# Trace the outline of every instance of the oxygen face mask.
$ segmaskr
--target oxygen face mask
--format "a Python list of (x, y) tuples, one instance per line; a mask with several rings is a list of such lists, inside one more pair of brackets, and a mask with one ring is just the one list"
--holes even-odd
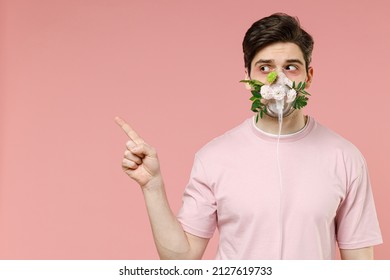
[[(291, 114), (295, 110), (293, 106), (293, 102), (295, 99), (297, 94), (296, 90), (292, 88), (293, 82), (286, 77), (284, 73), (280, 72), (275, 75), (275, 80), (269, 85), (262, 85), (260, 92), (262, 98), (266, 100), (265, 106), (266, 108), (265, 113), (272, 117), (285, 117)], [(273, 76), (270, 77), (273, 78)]]
[(267, 82), (270, 84), (265, 84), (257, 80), (242, 80), (241, 82), (248, 83), (251, 87), (252, 96), (249, 100), (253, 101), (251, 110), (258, 113), (256, 120), (258, 123), (258, 117), (262, 118), (264, 114), (274, 118), (285, 117), (291, 114), (296, 109), (300, 109), (307, 105), (309, 93), (305, 91), (306, 82), (301, 82), (296, 85), (294, 81), (289, 80), (283, 72), (270, 72), (267, 77)]

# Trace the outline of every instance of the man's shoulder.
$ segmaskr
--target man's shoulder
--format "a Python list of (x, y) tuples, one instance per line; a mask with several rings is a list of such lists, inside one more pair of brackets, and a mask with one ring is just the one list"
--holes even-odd
[(325, 142), (329, 143), (333, 145), (342, 146), (353, 148), (356, 148), (352, 142), (337, 132), (330, 128), (316, 121), (316, 136), (319, 137)]
[(220, 154), (224, 152), (227, 152), (237, 146), (245, 143), (245, 139), (249, 138), (250, 132), (250, 127), (249, 123), (250, 119), (245, 119), (244, 121), (211, 140), (204, 145), (195, 153), (199, 156), (206, 156), (212, 154)]
[(332, 129), (326, 126), (316, 122), (316, 127), (314, 136), (321, 145), (321, 148), (328, 150), (330, 152), (342, 153), (345, 159), (349, 159), (353, 160), (354, 159), (359, 161), (364, 160), (364, 158), (360, 150), (349, 140)]

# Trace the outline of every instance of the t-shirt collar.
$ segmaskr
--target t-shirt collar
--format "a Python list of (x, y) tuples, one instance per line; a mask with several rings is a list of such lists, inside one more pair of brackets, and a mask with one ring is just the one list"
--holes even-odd
[[(304, 137), (313, 130), (313, 129), (315, 125), (315, 121), (313, 117), (308, 116), (307, 121), (304, 127), (300, 130), (291, 134), (288, 134), (280, 135), (280, 142), (291, 142), (296, 141)], [(278, 138), (278, 135), (269, 133), (263, 131), (257, 127), (255, 122), (256, 116), (254, 116), (250, 118), (249, 117), (248, 122), (251, 127), (253, 132), (259, 137), (267, 141), (276, 142)]]

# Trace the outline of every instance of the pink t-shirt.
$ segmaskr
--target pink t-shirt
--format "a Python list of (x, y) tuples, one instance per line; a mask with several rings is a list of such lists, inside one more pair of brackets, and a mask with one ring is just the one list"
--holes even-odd
[(279, 155), (282, 178), (280, 182), (276, 153), (277, 136), (264, 133), (255, 126), (254, 118), (247, 119), (240, 125), (211, 141), (196, 153), (191, 175), (183, 196), (183, 204), (178, 214), (178, 219), (186, 232), (205, 238), (210, 238), (217, 227), (220, 234), (219, 246), (216, 259), (335, 259), (336, 241), (341, 249), (355, 249), (380, 244), (382, 240), (374, 203), (366, 164), (362, 155), (354, 145), (309, 117), (306, 126), (297, 133), (280, 136)]

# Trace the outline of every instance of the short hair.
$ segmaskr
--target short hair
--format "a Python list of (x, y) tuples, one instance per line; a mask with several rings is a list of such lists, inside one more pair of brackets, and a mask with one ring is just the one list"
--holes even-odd
[(245, 67), (248, 69), (248, 73), (250, 76), (251, 67), (251, 63), (256, 54), (262, 49), (274, 43), (281, 42), (289, 42), (294, 43), (300, 47), (306, 64), (306, 71), (308, 71), (309, 63), (310, 65), (314, 42), (311, 35), (301, 28), (298, 18), (282, 13), (276, 13), (261, 19), (253, 23), (246, 33), (243, 42), (243, 47)]

